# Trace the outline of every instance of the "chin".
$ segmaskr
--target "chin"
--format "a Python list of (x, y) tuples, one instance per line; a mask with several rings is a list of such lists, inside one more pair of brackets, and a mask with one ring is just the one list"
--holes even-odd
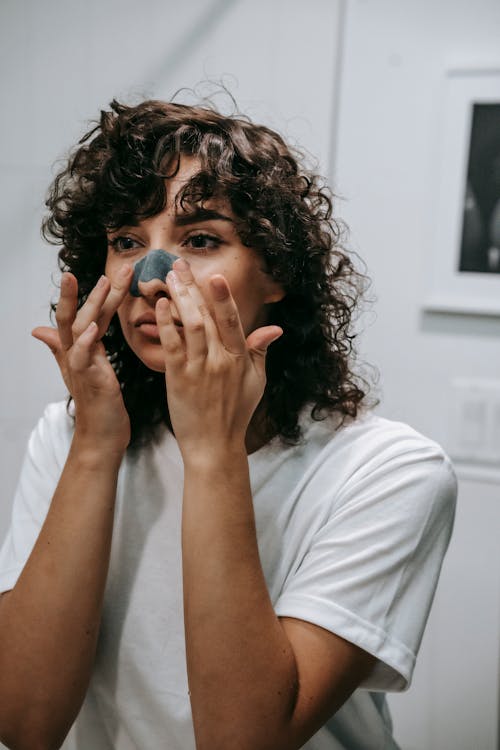
[(159, 357), (149, 356), (139, 356), (144, 365), (149, 369), (156, 372), (163, 373), (165, 372), (165, 365), (164, 361), (163, 356)]
[(137, 357), (147, 368), (153, 371), (164, 373), (165, 369), (164, 354), (160, 344), (154, 344), (138, 347), (136, 346), (132, 347), (129, 342), (129, 346)]
[(160, 373), (165, 373), (165, 366), (164, 362), (160, 363), (156, 362), (152, 362), (144, 359), (142, 360), (146, 367), (147, 367), (151, 370)]

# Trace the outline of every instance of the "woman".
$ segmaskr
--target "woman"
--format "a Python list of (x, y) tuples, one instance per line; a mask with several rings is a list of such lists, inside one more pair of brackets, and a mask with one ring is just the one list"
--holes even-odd
[[(62, 281), (55, 328), (39, 327), (33, 332), (55, 355), (70, 394), (70, 405), (51, 404), (32, 435), (15, 500), (12, 526), (0, 555), (0, 693), (0, 739), (14, 747), (168, 750), (396, 748), (383, 691), (407, 688), (451, 531), (456, 490), (451, 464), (438, 446), (410, 428), (372, 415), (352, 367), (351, 318), (362, 283), (347, 253), (341, 249), (328, 193), (275, 132), (237, 117), (225, 117), (210, 108), (149, 101), (130, 108), (115, 102), (82, 141), (51, 189), (45, 235), (61, 245)], [(158, 257), (168, 264), (176, 258), (168, 274), (153, 270)]]

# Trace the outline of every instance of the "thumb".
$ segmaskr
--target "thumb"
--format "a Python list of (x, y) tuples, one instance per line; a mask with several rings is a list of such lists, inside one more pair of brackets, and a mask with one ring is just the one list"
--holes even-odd
[(47, 345), (57, 359), (61, 351), (61, 344), (58, 331), (54, 328), (44, 326), (40, 326), (32, 329), (31, 335), (36, 339), (41, 341)]
[(55, 358), (63, 379), (69, 392), (72, 393), (71, 383), (68, 374), (67, 368), (59, 334), (57, 329), (45, 326), (39, 326), (32, 330), (31, 335), (36, 339), (41, 341), (48, 346)]
[(254, 354), (258, 356), (265, 357), (268, 347), (275, 341), (283, 335), (283, 330), (278, 326), (273, 325), (262, 327), (254, 331), (247, 337), (246, 341), (248, 349)]

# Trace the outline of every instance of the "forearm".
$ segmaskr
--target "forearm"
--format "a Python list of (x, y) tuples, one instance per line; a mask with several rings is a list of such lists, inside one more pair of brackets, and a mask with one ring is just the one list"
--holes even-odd
[(183, 560), (185, 623), (188, 673), (195, 730), (198, 750), (235, 748), (258, 750), (279, 750), (286, 735), (297, 693), (297, 674), (294, 656), (289, 642), (272, 607), (259, 558), (246, 452), (242, 450), (224, 453), (220, 459), (185, 460), (185, 476), (183, 522)]
[(81, 707), (91, 674), (99, 628), (111, 543), (119, 456), (83, 447), (75, 438), (40, 535), (20, 577), (12, 591), (0, 599), (0, 736), (12, 742), (14, 747), (59, 747)]

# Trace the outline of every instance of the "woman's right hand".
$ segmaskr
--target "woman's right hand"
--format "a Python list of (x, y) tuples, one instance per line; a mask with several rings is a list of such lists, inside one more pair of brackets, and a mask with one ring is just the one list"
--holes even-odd
[(130, 420), (123, 401), (120, 385), (106, 355), (105, 349), (101, 340), (119, 306), (129, 290), (133, 267), (126, 264), (112, 286), (107, 277), (102, 276), (81, 308), (77, 310), (78, 294), (78, 281), (72, 273), (63, 273), (61, 281), (61, 294), (56, 310), (57, 328), (41, 326), (34, 329), (32, 335), (47, 345), (55, 356), (65, 383), (74, 401), (75, 409), (75, 438), (81, 446), (94, 450), (124, 453), (130, 439)]

